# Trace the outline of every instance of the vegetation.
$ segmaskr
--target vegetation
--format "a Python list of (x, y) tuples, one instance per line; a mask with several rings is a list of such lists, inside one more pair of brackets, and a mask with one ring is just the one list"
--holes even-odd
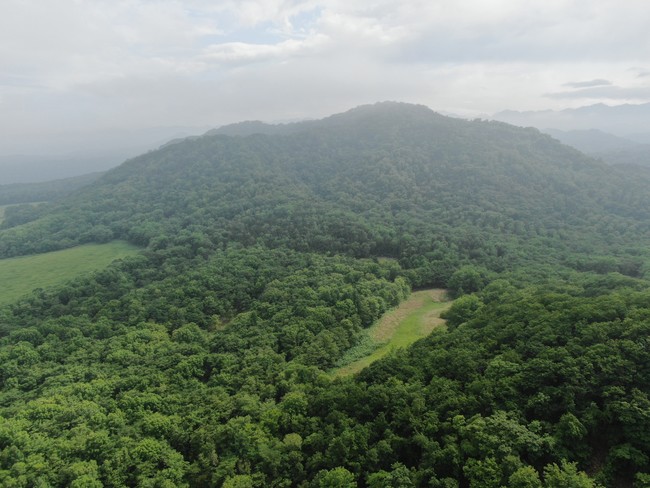
[(4, 259), (0, 260), (0, 281), (3, 285), (0, 297), (0, 305), (11, 303), (36, 288), (44, 288), (64, 283), (79, 275), (104, 268), (115, 259), (119, 259), (132, 255), (138, 251), (136, 247), (125, 242), (115, 241), (107, 244), (90, 244), (60, 251), (56, 251), (38, 255)]
[[(643, 168), (605, 166), (533, 130), (493, 122), (452, 120), (415, 105), (379, 104), (317, 121), (269, 128), (263, 124), (245, 124), (167, 146), (134, 159), (35, 213), (18, 212), (0, 229), (0, 256), (21, 256), (121, 238), (144, 249), (99, 270), (29, 294), (0, 308), (0, 486), (141, 487), (543, 487), (648, 486), (650, 475), (650, 369), (648, 360), (650, 225), (650, 174)], [(373, 362), (357, 374), (335, 378), (327, 373), (351, 355), (373, 353), (372, 324), (419, 288), (446, 288), (455, 301), (443, 314), (448, 326)], [(395, 337), (413, 339), (418, 315), (428, 313), (431, 302), (405, 321)]]
[(446, 291), (435, 289), (433, 290), (422, 290), (415, 292), (397, 308), (387, 313), (367, 330), (367, 335), (361, 339), (357, 345), (347, 351), (339, 363), (339, 367), (334, 370), (335, 376), (346, 376), (357, 373), (375, 361), (400, 348), (407, 347), (417, 340), (427, 336), (435, 328), (445, 324), (439, 315), (451, 305), (444, 301)]
[(102, 173), (94, 173), (85, 175), (40, 183), (17, 183), (0, 185), (0, 205), (14, 204), (58, 200), (68, 195), (74, 191), (94, 181), (100, 177)]

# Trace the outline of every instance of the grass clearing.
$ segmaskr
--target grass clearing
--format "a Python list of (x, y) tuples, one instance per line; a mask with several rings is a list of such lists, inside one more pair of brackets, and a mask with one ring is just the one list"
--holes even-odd
[(12, 258), (0, 259), (0, 306), (8, 304), (37, 288), (44, 288), (61, 284), (80, 275), (93, 271), (104, 268), (114, 260), (138, 253), (139, 248), (123, 241), (114, 241), (106, 244), (89, 244), (63, 250), (34, 255)]
[(444, 324), (444, 320), (439, 315), (451, 305), (451, 301), (447, 300), (445, 290), (437, 289), (415, 291), (395, 309), (388, 312), (377, 322), (368, 329), (366, 338), (357, 345), (349, 350), (341, 361), (341, 366), (332, 371), (333, 375), (337, 377), (352, 375), (360, 371), (375, 361), (385, 356), (394, 349), (406, 347), (417, 340), (426, 336), (436, 328)]

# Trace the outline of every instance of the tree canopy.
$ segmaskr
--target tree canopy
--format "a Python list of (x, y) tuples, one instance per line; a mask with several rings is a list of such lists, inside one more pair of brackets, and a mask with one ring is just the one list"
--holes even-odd
[[(393, 103), (362, 107), (323, 120), (278, 126), (241, 124), (168, 145), (128, 161), (84, 187), (44, 206), (12, 209), (0, 230), (0, 256), (6, 258), (120, 238), (142, 247), (141, 253), (57, 287), (38, 289), (0, 310), (0, 485), (10, 487), (52, 486), (165, 487), (549, 487), (646, 486), (650, 479), (650, 368), (647, 339), (650, 325), (649, 281), (650, 177), (646, 169), (605, 166), (534, 130), (494, 122), (451, 119), (419, 106)], [(445, 287), (456, 300), (446, 314), (447, 328), (375, 362), (354, 377), (335, 379), (327, 372), (364, 337), (365, 329), (417, 287)]]

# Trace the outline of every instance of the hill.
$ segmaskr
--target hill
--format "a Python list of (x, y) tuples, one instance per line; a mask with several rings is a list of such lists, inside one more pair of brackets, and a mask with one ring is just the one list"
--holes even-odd
[(544, 129), (544, 132), (559, 140), (563, 143), (573, 147), (589, 155), (611, 151), (632, 149), (641, 145), (630, 140), (607, 133), (596, 129), (563, 131), (555, 129)]
[(4, 185), (0, 185), (0, 205), (5, 205), (35, 202), (43, 202), (59, 199), (88, 184), (100, 177), (101, 173), (92, 173), (81, 176), (38, 183), (17, 183)]
[(545, 132), (564, 143), (577, 149), (592, 157), (601, 159), (609, 164), (635, 165), (644, 166), (650, 166), (650, 145), (637, 143), (630, 140), (612, 135), (595, 129), (585, 130), (562, 131), (554, 129), (544, 129)]
[(593, 154), (598, 157), (610, 164), (635, 165), (648, 167), (650, 164), (650, 144), (641, 144), (632, 148), (622, 149), (614, 149)]
[[(561, 145), (535, 130), (523, 130), (495, 122), (467, 122), (438, 115), (424, 107), (398, 104), (382, 104), (360, 108), (325, 119), (280, 127), (287, 134), (238, 136), (208, 135), (195, 140), (186, 140), (128, 161), (60, 204), (36, 224), (3, 231), (0, 241), (0, 256), (52, 250), (74, 244), (116, 237), (141, 245), (169, 246), (177, 239), (196, 241), (194, 246), (216, 249), (235, 242), (245, 245), (260, 243), (271, 247), (286, 246), (300, 251), (337, 252), (359, 257), (392, 256), (407, 264), (411, 258), (437, 261), (435, 268), (451, 270), (459, 263), (477, 257), (494, 269), (511, 268), (519, 259), (528, 259), (519, 250), (537, 245), (544, 247), (545, 259), (570, 260), (571, 246), (589, 247), (592, 254), (615, 251), (627, 237), (609, 227), (623, 221), (646, 233), (650, 206), (644, 189), (650, 175), (642, 171), (611, 169)], [(417, 285), (443, 285), (448, 275), (432, 276)], [(37, 238), (46, 232), (48, 239)]]
[[(37, 291), (0, 309), (0, 482), (4, 486), (445, 486), (620, 486), (643, 486), (650, 478), (650, 446), (646, 433), (650, 373), (647, 362), (648, 272), (650, 233), (650, 175), (645, 168), (608, 166), (537, 131), (496, 122), (450, 119), (422, 106), (382, 102), (319, 120), (275, 126), (247, 122), (176, 142), (132, 159), (22, 221), (12, 220), (0, 230), (0, 256), (7, 258), (120, 238), (143, 247), (143, 252), (56, 288)], [(389, 355), (352, 377), (335, 379), (327, 374), (382, 316), (419, 287), (445, 287), (456, 300), (445, 314), (448, 328)]]

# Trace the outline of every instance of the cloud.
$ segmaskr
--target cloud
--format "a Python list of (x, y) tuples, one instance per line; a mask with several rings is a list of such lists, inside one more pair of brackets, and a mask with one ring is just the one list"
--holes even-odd
[(627, 0), (623, 9), (618, 0), (530, 0), (524, 3), (513, 0), (411, 0), (404, 2), (381, 0), (128, 0), (4, 0), (0, 26), (0, 129), (7, 139), (33, 141), (33, 134), (56, 130), (101, 130), (106, 126), (215, 125), (250, 118), (271, 120), (321, 116), (362, 103), (391, 99), (423, 103), (435, 109), (459, 113), (493, 112), (505, 108), (530, 109), (572, 107), (591, 98), (613, 100), (646, 99), (647, 51), (647, 26), (650, 22), (647, 0)]
[(573, 88), (586, 88), (602, 86), (608, 86), (612, 85), (612, 82), (607, 80), (601, 79), (595, 79), (590, 81), (570, 82), (564, 83), (562, 86)]
[(260, 44), (237, 42), (221, 43), (208, 46), (198, 58), (207, 63), (214, 62), (224, 64), (247, 64), (252, 62), (281, 60), (303, 55), (316, 55), (321, 47), (325, 46), (330, 39), (326, 36), (318, 34), (302, 39), (290, 39), (274, 44)]
[(650, 101), (650, 86), (620, 87), (622, 86), (595, 86), (578, 90), (548, 93), (544, 96), (553, 99), (580, 99), (603, 100), (627, 100)]

